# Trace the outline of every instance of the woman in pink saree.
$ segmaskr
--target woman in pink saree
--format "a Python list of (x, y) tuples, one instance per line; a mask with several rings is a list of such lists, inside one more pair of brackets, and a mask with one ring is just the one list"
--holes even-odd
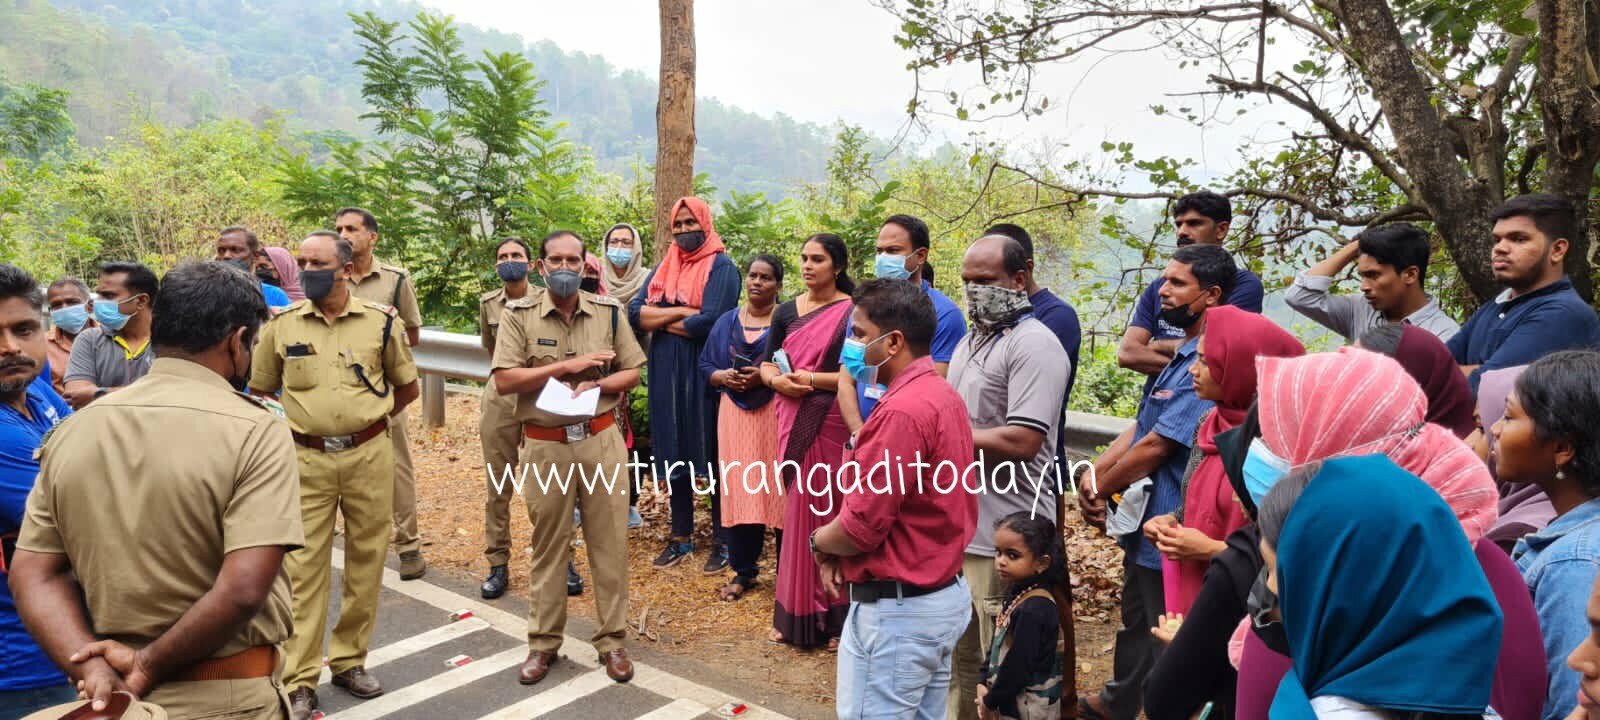
[(793, 644), (796, 648), (836, 647), (848, 608), (848, 598), (829, 596), (823, 589), (809, 547), (809, 533), (830, 521), (838, 512), (834, 478), (842, 462), (849, 432), (840, 415), (836, 394), (844, 329), (852, 307), (847, 251), (841, 239), (829, 233), (810, 236), (802, 246), (801, 275), (808, 291), (775, 309), (768, 345), (774, 356), (761, 366), (762, 381), (774, 390), (779, 436), (779, 473), (786, 497), (776, 584), (772, 641)]

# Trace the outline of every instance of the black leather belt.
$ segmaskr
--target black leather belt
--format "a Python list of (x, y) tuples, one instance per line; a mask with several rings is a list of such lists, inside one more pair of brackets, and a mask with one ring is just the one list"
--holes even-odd
[(957, 576), (936, 585), (930, 586), (918, 586), (891, 580), (878, 580), (849, 584), (850, 601), (861, 603), (873, 603), (879, 600), (916, 597), (933, 593), (956, 584)]

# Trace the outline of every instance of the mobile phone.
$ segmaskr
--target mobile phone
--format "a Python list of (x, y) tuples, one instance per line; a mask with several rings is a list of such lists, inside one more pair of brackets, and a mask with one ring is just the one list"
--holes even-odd
[(784, 349), (781, 348), (774, 352), (772, 359), (779, 369), (781, 373), (788, 374), (794, 371), (792, 364), (787, 354)]
[(1213, 702), (1207, 702), (1202, 708), (1197, 717), (1197, 720), (1208, 720), (1209, 716), (1212, 712), (1213, 708)]

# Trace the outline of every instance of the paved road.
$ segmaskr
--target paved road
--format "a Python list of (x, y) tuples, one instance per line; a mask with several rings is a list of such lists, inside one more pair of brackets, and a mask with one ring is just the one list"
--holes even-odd
[[(383, 682), (386, 694), (363, 702), (328, 684), (326, 669), (317, 694), (327, 720), (371, 720), (377, 718), (428, 720), (521, 720), (538, 717), (581, 717), (653, 720), (683, 720), (733, 717), (752, 720), (828, 716), (826, 709), (785, 698), (775, 691), (737, 684), (689, 661), (633, 647), (637, 676), (628, 684), (613, 683), (599, 666), (592, 646), (572, 634), (587, 634), (587, 624), (575, 618), (565, 641), (561, 659), (542, 683), (528, 688), (516, 683), (516, 670), (527, 655), (525, 605), (502, 598), (491, 605), (479, 599), (468, 578), (441, 577), (433, 570), (425, 579), (401, 582), (394, 568), (386, 568), (377, 625), (366, 666)], [(446, 661), (465, 654), (471, 661), (453, 668)], [(735, 716), (726, 713), (726, 707), (743, 703), (747, 708)], [(453, 612), (468, 610), (473, 616), (452, 621)], [(335, 549), (334, 568), (342, 568), (343, 554)], [(338, 613), (335, 600), (329, 627)], [(332, 587), (340, 587), (337, 572)]]

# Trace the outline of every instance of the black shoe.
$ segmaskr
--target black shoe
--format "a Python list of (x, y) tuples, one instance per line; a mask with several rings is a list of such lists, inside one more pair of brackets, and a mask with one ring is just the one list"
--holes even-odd
[(726, 546), (717, 542), (711, 548), (703, 570), (704, 574), (711, 575), (718, 574), (726, 570), (729, 565), (729, 561)]
[(669, 541), (666, 547), (658, 557), (654, 559), (653, 566), (657, 569), (662, 569), (674, 566), (692, 554), (694, 547), (692, 543), (688, 542)]
[(582, 577), (577, 573), (574, 563), (569, 562), (567, 585), (567, 595), (572, 596), (581, 595), (584, 587)]
[(502, 596), (506, 591), (509, 579), (506, 565), (492, 566), (489, 575), (480, 588), (481, 597), (485, 599), (494, 599)]

